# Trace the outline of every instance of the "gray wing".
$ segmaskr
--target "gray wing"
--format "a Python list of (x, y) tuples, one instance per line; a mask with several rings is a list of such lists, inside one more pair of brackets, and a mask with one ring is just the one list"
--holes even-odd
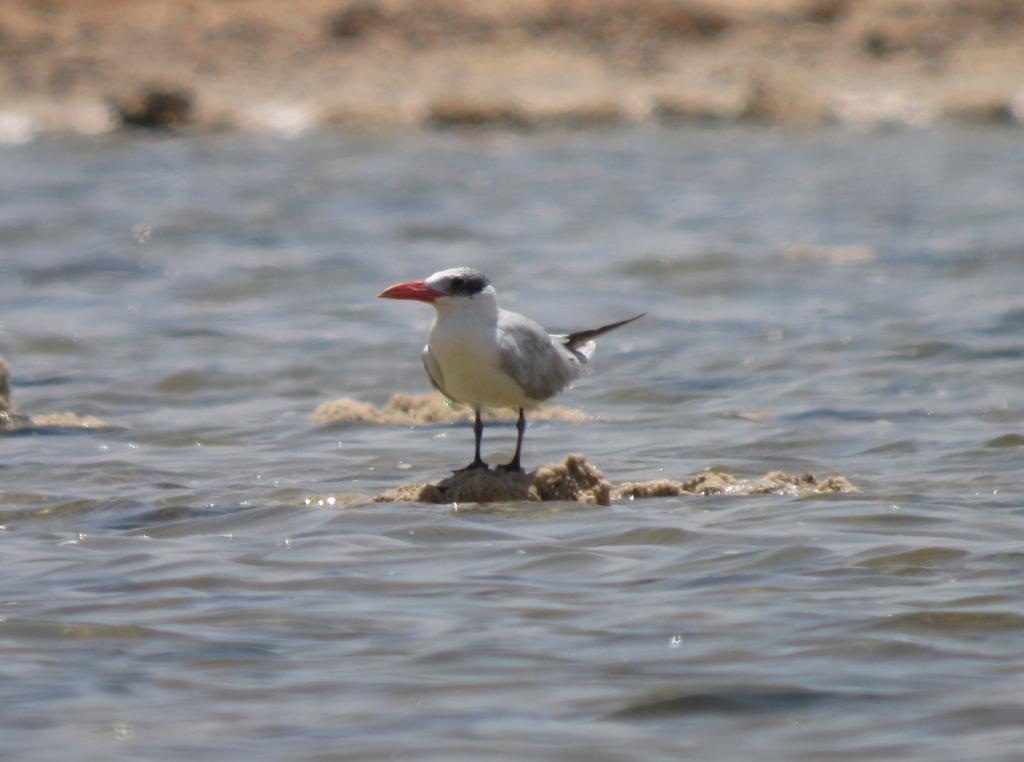
[(498, 329), (501, 369), (512, 377), (530, 399), (541, 401), (553, 396), (567, 386), (580, 372), (581, 359), (554, 342), (552, 337), (537, 323), (519, 314), (501, 309), (498, 320)]
[(458, 402), (444, 389), (444, 384), (443, 375), (440, 366), (430, 351), (429, 346), (425, 346), (421, 354), (421, 359), (432, 386), (448, 399)]

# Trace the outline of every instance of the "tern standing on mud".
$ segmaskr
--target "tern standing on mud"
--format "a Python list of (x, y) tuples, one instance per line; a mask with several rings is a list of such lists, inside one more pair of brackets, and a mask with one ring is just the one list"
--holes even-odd
[(433, 304), (437, 313), (421, 358), (434, 387), (449, 399), (471, 406), (475, 413), (475, 458), (464, 470), (488, 468), (480, 453), (483, 428), (481, 413), (482, 407), (509, 407), (518, 409), (516, 450), (512, 460), (497, 469), (512, 472), (522, 472), (520, 460), (525, 423), (525, 412), (558, 393), (577, 377), (595, 349), (593, 338), (638, 319), (642, 315), (594, 329), (562, 335), (550, 335), (533, 320), (499, 307), (495, 290), (485, 274), (472, 268), (459, 267), (436, 272), (424, 280), (398, 283), (381, 292), (380, 298), (415, 300)]

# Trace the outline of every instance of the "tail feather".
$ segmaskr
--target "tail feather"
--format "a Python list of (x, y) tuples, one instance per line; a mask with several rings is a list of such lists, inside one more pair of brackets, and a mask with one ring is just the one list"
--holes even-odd
[[(631, 318), (596, 328), (567, 334), (563, 337), (564, 345), (571, 351), (576, 349), (582, 345), (586, 344), (597, 337), (605, 333), (633, 322), (646, 315), (646, 313), (642, 313)], [(590, 353), (586, 353), (588, 357)]]

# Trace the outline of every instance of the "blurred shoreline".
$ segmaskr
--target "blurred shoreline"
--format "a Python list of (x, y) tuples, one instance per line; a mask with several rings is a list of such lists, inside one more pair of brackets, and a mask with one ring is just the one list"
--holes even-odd
[(0, 11), (0, 142), (19, 142), (47, 132), (101, 134), (124, 127), (263, 130), (290, 135), (325, 126), (372, 130), (424, 127), (493, 126), (510, 128), (581, 127), (650, 122), (746, 122), (807, 127), (833, 123), (866, 128), (953, 122), (1024, 124), (1024, 3), (1014, 0), (499, 0), (484, 4), (460, 0), (307, 0), (300, 7), (268, 0), (5, 0)]

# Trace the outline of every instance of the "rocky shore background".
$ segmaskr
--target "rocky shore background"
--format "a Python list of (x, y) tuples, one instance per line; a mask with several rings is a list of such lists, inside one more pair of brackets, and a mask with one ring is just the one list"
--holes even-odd
[(658, 121), (745, 121), (804, 126), (833, 123), (858, 125), (923, 124), (946, 120), (1024, 124), (1024, 3), (1019, 0), (495, 0), (305, 0), (299, 4), (267, 0), (3, 0), (0, 13), (0, 141), (18, 141), (47, 131), (101, 133), (120, 128), (262, 129), (289, 134), (324, 125), (364, 129), (493, 125), (522, 129)]

